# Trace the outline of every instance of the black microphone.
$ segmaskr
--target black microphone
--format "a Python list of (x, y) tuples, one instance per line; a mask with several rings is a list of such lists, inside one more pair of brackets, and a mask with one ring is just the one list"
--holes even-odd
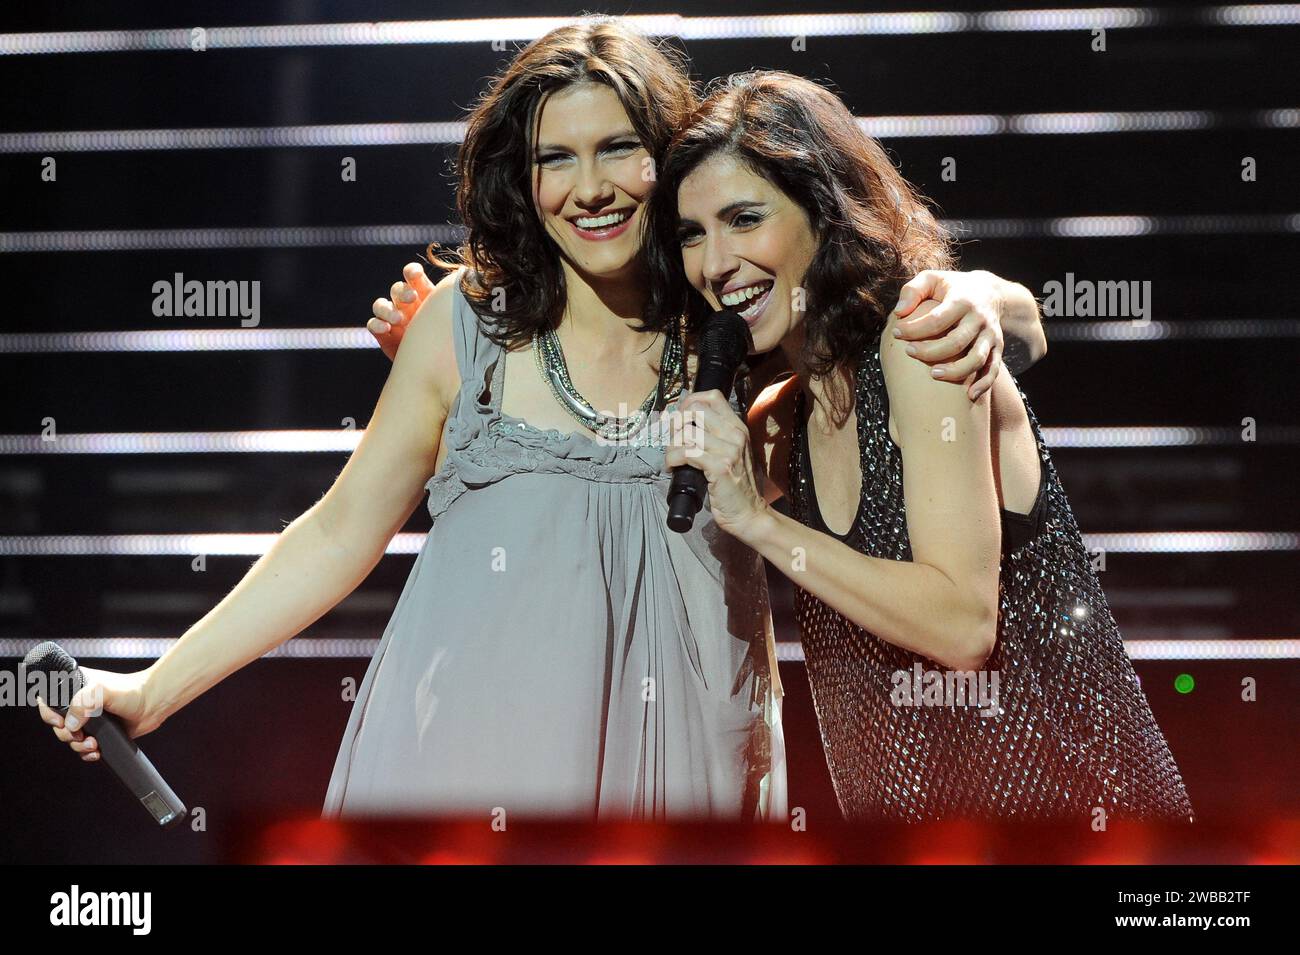
[[(748, 325), (742, 317), (734, 311), (724, 310), (715, 313), (706, 320), (701, 337), (697, 373), (692, 391), (699, 392), (717, 389), (725, 396), (730, 395), (736, 372), (753, 345)], [(675, 468), (668, 496), (667, 527), (681, 534), (691, 529), (695, 515), (703, 505), (708, 488), (707, 478), (699, 468), (686, 464)]]
[[(140, 802), (161, 827), (180, 825), (187, 815), (186, 807), (131, 738), (119, 718), (104, 710), (100, 716), (89, 718), (83, 728), (85, 735), (96, 738), (102, 761), (107, 764), (126, 787)], [(44, 673), (47, 690), (46, 704), (64, 716), (73, 697), (84, 686), (85, 678), (75, 660), (57, 643), (47, 641), (33, 648), (23, 660), (20, 669), (20, 685), (26, 686), (25, 670)]]

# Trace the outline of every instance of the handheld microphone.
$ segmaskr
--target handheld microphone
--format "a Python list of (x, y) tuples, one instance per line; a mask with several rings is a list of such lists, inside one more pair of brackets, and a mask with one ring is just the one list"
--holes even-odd
[[(102, 759), (161, 827), (177, 826), (187, 817), (187, 809), (133, 740), (129, 736), (120, 719), (104, 709), (100, 716), (89, 718), (83, 729), (85, 736), (95, 736)], [(50, 691), (46, 703), (62, 715), (66, 715), (69, 703), (84, 684), (84, 675), (73, 658), (57, 643), (47, 641), (33, 648), (22, 661), (21, 670), (41, 672)], [(26, 685), (25, 673), (21, 682)]]
[[(725, 310), (714, 313), (706, 322), (701, 337), (698, 369), (692, 391), (699, 392), (717, 389), (725, 396), (731, 393), (736, 372), (753, 344), (748, 325), (735, 311)], [(703, 505), (708, 486), (707, 478), (699, 468), (686, 464), (675, 468), (669, 492), (667, 526), (680, 534), (691, 529), (695, 515)]]

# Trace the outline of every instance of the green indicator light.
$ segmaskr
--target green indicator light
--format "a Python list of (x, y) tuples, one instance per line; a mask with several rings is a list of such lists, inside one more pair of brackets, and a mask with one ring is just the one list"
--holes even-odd
[(1174, 683), (1175, 689), (1182, 694), (1187, 694), (1193, 691), (1195, 684), (1193, 677), (1189, 674), (1184, 673), (1176, 677)]

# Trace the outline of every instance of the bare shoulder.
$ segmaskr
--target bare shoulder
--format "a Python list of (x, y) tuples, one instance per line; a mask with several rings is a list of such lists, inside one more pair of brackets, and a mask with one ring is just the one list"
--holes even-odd
[[(879, 345), (880, 364), (889, 399), (891, 434), (902, 447), (906, 447), (909, 435), (915, 437), (938, 430), (950, 418), (955, 422), (962, 422), (969, 418), (982, 416), (987, 423), (988, 394), (973, 403), (966, 394), (966, 385), (935, 379), (930, 372), (929, 366), (908, 354), (905, 343), (893, 335), (896, 318), (891, 318), (883, 329)], [(913, 311), (912, 316), (923, 314), (938, 305), (931, 300), (926, 300)]]
[(766, 494), (769, 501), (790, 493), (787, 480), (791, 439), (793, 433), (795, 397), (799, 387), (798, 378), (792, 375), (767, 386), (755, 399), (747, 415), (751, 444), (758, 454), (759, 460), (770, 483), (780, 494)]
[(463, 267), (449, 273), (439, 281), (409, 322), (398, 353), (398, 360), (408, 353), (415, 358), (445, 407), (449, 408), (460, 387), (460, 371), (457, 363), (454, 324), (454, 299), (465, 271)]
[[(905, 382), (910, 385), (917, 382), (926, 381), (939, 382), (931, 376), (929, 366), (908, 354), (906, 350), (907, 343), (896, 337), (894, 332), (899, 320), (896, 316), (891, 316), (886, 322), (880, 336), (879, 353), (881, 368), (888, 385), (896, 382), (901, 385)], [(918, 305), (909, 316), (909, 318), (922, 316), (932, 310), (940, 304), (931, 299), (927, 299)]]

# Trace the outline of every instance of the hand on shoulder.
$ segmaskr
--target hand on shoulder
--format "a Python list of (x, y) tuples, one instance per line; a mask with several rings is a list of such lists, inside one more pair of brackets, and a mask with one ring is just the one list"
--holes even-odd
[[(948, 426), (959, 430), (982, 421), (987, 431), (989, 395), (986, 391), (973, 401), (968, 396), (968, 388), (977, 373), (958, 383), (935, 378), (930, 367), (908, 354), (906, 350), (907, 342), (894, 336), (894, 328), (899, 320), (896, 316), (887, 320), (880, 339), (880, 362), (888, 393), (891, 418), (900, 438), (900, 444), (905, 445), (908, 435), (924, 435), (940, 432)], [(923, 314), (938, 306), (932, 299), (917, 306), (912, 316)]]
[(405, 366), (413, 366), (427, 377), (446, 407), (450, 407), (452, 398), (458, 393), (460, 385), (460, 371), (457, 363), (454, 324), (454, 300), (466, 267), (462, 267), (447, 274), (432, 289), (420, 304), (406, 328), (401, 347), (394, 360), (394, 372)]

